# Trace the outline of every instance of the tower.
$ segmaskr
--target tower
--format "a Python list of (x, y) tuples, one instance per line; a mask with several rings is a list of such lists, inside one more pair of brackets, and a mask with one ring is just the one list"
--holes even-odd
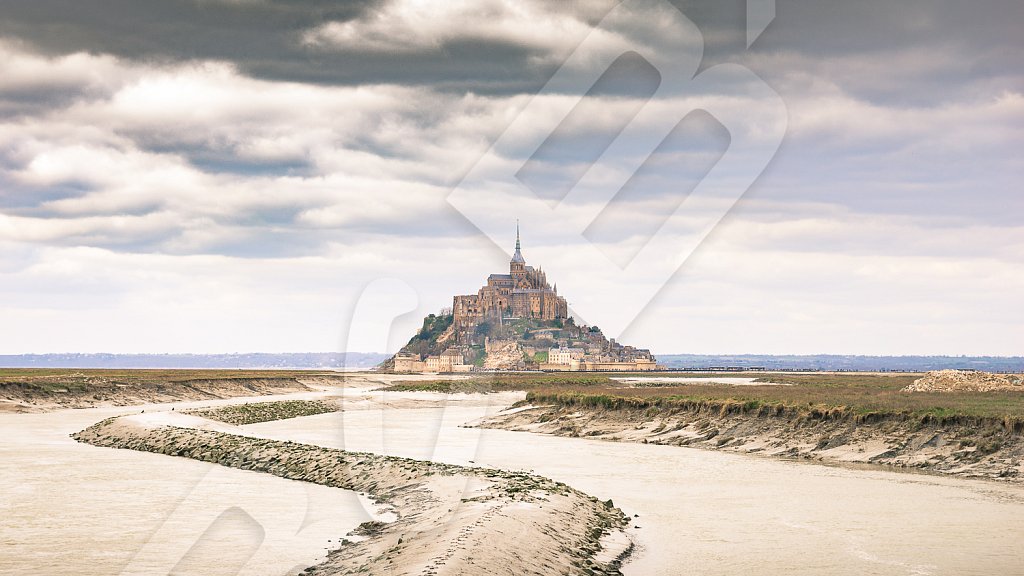
[(517, 219), (516, 232), (516, 238), (515, 251), (510, 263), (510, 273), (514, 280), (517, 281), (525, 275), (525, 260), (522, 255), (521, 252), (519, 225)]

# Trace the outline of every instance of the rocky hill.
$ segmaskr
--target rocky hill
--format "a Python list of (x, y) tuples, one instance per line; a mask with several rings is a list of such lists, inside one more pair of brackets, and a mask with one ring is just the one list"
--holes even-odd
[(493, 343), (489, 343), (482, 367), (485, 370), (514, 370), (526, 368), (527, 361), (523, 346), (518, 342), (514, 340), (500, 340)]
[[(448, 350), (457, 349), (462, 352), (465, 363), (484, 370), (522, 370), (537, 369), (548, 361), (549, 350), (553, 348), (572, 348), (581, 354), (611, 362), (651, 357), (649, 351), (619, 344), (615, 340), (606, 338), (598, 326), (578, 326), (573, 318), (549, 320), (531, 319), (532, 318), (492, 320), (480, 323), (468, 329), (459, 330), (453, 322), (451, 314), (428, 315), (419, 330), (400, 351), (398, 355), (414, 355), (423, 357), (440, 354)], [(394, 369), (394, 356), (380, 365), (381, 370)]]
[[(578, 325), (569, 313), (566, 299), (558, 293), (557, 284), (551, 284), (543, 268), (526, 265), (517, 222), (515, 248), (507, 272), (489, 274), (476, 293), (453, 296), (452, 309), (425, 317), (422, 327), (397, 355), (382, 364), (382, 368), (405, 372), (464, 372), (473, 367), (492, 370), (536, 369), (545, 365), (556, 370), (599, 370), (654, 369), (656, 365), (649, 351), (619, 344), (606, 338), (598, 328)], [(549, 351), (558, 348), (556, 364), (549, 361)]]

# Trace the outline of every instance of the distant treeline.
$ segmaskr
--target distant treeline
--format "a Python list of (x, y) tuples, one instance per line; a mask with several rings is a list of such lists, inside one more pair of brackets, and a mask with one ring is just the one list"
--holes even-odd
[(245, 369), (335, 369), (370, 368), (390, 357), (386, 354), (368, 353), (250, 353), (228, 354), (106, 354), (102, 353), (84, 354), (55, 354), (0, 355), (0, 368), (138, 368)]
[(958, 369), (994, 372), (1024, 372), (1024, 357), (922, 356), (867, 356), (845, 355), (707, 355), (685, 354), (657, 354), (658, 363), (672, 369), (741, 369), (852, 371), (895, 371), (918, 372), (947, 369)]

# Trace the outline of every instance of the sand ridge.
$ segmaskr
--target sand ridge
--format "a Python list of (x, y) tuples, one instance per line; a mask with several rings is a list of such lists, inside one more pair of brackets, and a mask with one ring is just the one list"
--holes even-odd
[[(221, 423), (202, 424), (202, 418), (166, 412), (107, 419), (74, 435), (77, 440), (99, 446), (139, 450), (196, 459), (361, 492), (392, 507), (399, 517), (393, 523), (367, 522), (344, 540), (340, 548), (330, 552), (326, 561), (305, 571), (311, 575), (366, 573), (403, 575), (580, 574), (618, 574), (618, 566), (631, 545), (620, 530), (629, 520), (609, 502), (605, 504), (566, 485), (531, 474), (476, 467), (465, 467), (249, 437), (226, 432), (231, 426)], [(602, 541), (614, 543), (623, 549), (602, 549)]]

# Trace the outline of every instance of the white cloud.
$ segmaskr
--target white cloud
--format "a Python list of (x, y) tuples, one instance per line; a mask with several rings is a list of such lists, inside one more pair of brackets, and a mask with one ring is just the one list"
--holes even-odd
[(85, 95), (97, 96), (110, 93), (119, 87), (137, 78), (139, 72), (110, 55), (97, 55), (80, 52), (58, 57), (47, 57), (27, 52), (16, 44), (0, 38), (0, 94), (27, 93), (42, 90), (59, 91), (66, 90)]
[(357, 19), (344, 22), (328, 22), (303, 34), (302, 42), (312, 48), (349, 50), (358, 52), (413, 53), (444, 50), (445, 44), (461, 40), (483, 40), (503, 42), (546, 53), (564, 56), (591, 30), (590, 26), (567, 13), (547, 10), (541, 5), (531, 2), (504, 0), (428, 2), (421, 0), (393, 0)]
[[(705, 245), (623, 337), (628, 339), (649, 338), (660, 352), (683, 350), (699, 353), (745, 352), (749, 353), (920, 354), (1019, 355), (1024, 307), (1014, 295), (1024, 288), (1023, 267), (1000, 258), (972, 258), (874, 253), (859, 254), (840, 251), (790, 251), (761, 246), (756, 250), (729, 242), (732, 231), (743, 233), (744, 223), (736, 223), (716, 233), (715, 240)], [(956, 233), (948, 241), (973, 241), (971, 233)], [(801, 241), (812, 246), (815, 240), (814, 234), (804, 234)], [(923, 229), (915, 229), (908, 235), (932, 233)], [(665, 322), (664, 318), (679, 318), (679, 322)], [(899, 227), (890, 227), (887, 232), (898, 233)]]
[[(357, 247), (335, 246), (324, 256), (280, 259), (121, 253), (93, 248), (46, 248), (7, 271), (0, 266), (0, 315), (6, 328), (0, 334), (0, 350), (10, 353), (50, 351), (119, 352), (272, 351), (336, 351), (362, 289), (379, 278), (397, 278), (415, 287), (421, 304), (416, 314), (425, 315), (449, 304), (452, 291), (471, 280), (472, 270), (463, 270), (449, 278), (436, 275), (438, 262), (473, 260), (477, 255), (477, 244), (455, 245), (446, 240), (422, 240), (414, 251), (402, 238), (369, 238)], [(355, 334), (350, 344), (356, 350), (373, 349), (379, 343), (366, 341), (365, 335)], [(403, 330), (413, 329), (408, 320), (400, 325)]]

